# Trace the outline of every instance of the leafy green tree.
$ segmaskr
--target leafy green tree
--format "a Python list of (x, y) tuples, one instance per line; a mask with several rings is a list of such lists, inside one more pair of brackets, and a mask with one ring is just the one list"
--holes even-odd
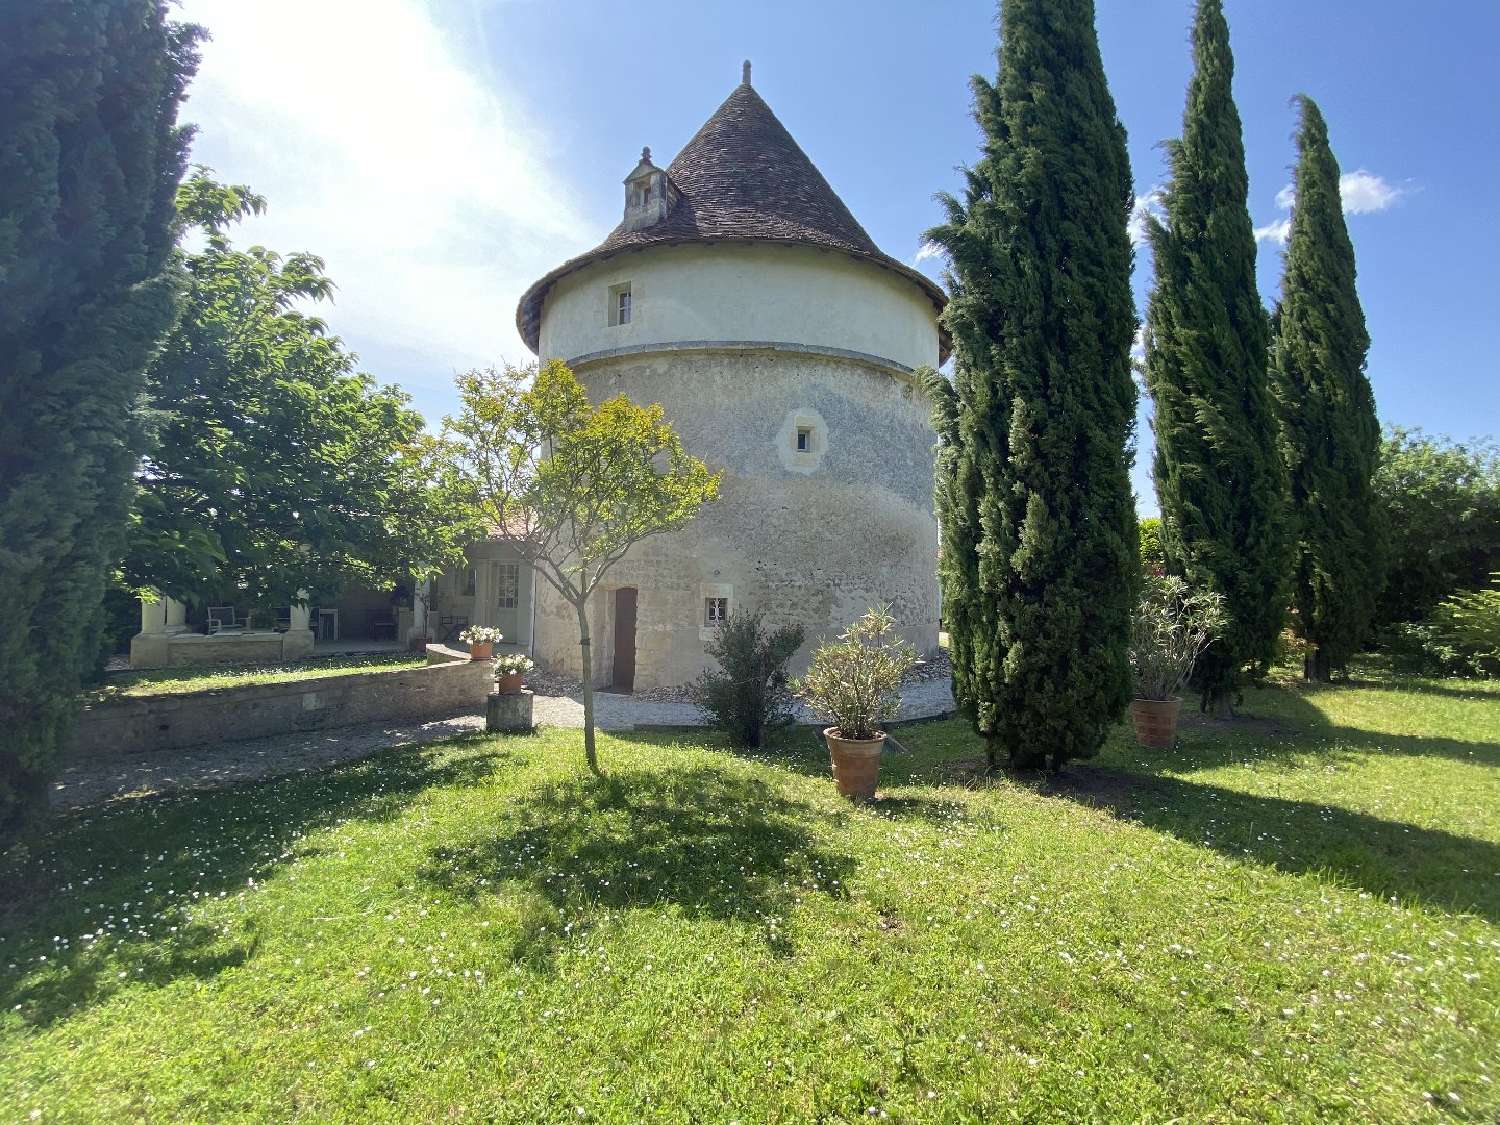
[(1444, 598), (1459, 590), (1484, 588), (1491, 573), (1500, 569), (1500, 450), (1488, 438), (1462, 444), (1428, 435), (1417, 429), (1394, 427), (1386, 431), (1374, 484), (1390, 548), (1390, 563), (1386, 583), (1377, 606), (1377, 623), (1383, 626), (1420, 621)]
[(1132, 252), (1126, 228), (1134, 199), (1123, 131), (1105, 80), (1090, 0), (1002, 0), (998, 81), (973, 80), (977, 120), (984, 134), (983, 157), (967, 174), (966, 198), (943, 197), (949, 220), (927, 234), (950, 255), (950, 302), (943, 317), (955, 343), (953, 400), (939, 397), (936, 422), (943, 437), (937, 491), (956, 693), (987, 742), (992, 765), (1000, 748), (1020, 767), (1092, 756), (1130, 698), (1127, 648), (1138, 574), (1136, 515), (1128, 476), (1136, 395), (1129, 353), (1136, 324), (1130, 287)]
[(1287, 550), (1284, 472), (1279, 453), (1276, 410), (1267, 375), (1269, 326), (1255, 280), (1256, 244), (1247, 205), (1248, 187), (1240, 118), (1232, 95), (1233, 59), (1221, 0), (1199, 0), (1192, 36), (1195, 68), (1187, 93), (1182, 139), (1168, 145), (1171, 176), (1162, 196), (1164, 220), (1147, 214), (1146, 228), (1155, 263), (1155, 282), (1148, 302), (1144, 377), (1154, 404), (1154, 481), (1162, 513), (1162, 537), (1170, 570), (1183, 576), (1194, 589), (1221, 593), (1229, 619), (1196, 663), (1194, 677), (1205, 711), (1228, 715), (1244, 668), (1262, 674), (1271, 661), (1283, 622)]
[(198, 28), (169, 22), (163, 0), (33, 0), (0, 4), (0, 592), (0, 830), (42, 797), (50, 761), (71, 730), (81, 680), (96, 662), (107, 573), (124, 530), (139, 431), (135, 409), (146, 365), (175, 316), (181, 276), (173, 263), (174, 193), (183, 172), (190, 132), (177, 124), (178, 109), (197, 62)]
[(1385, 548), (1373, 480), (1379, 460), (1381, 438), (1373, 393), (1364, 369), (1370, 342), (1356, 288), (1355, 256), (1342, 211), (1339, 166), (1330, 148), (1326, 123), (1315, 102), (1301, 95), (1294, 205), (1272, 350), (1272, 384), (1278, 402), (1295, 537), (1292, 592), (1296, 609), (1295, 631), (1310, 648), (1304, 667), (1308, 679), (1323, 681), (1343, 666), (1367, 637), (1385, 574)]
[(189, 229), (202, 233), (203, 249), (184, 257), (190, 284), (180, 320), (149, 370), (148, 391), (155, 405), (155, 440), (140, 469), (136, 519), (131, 529), (124, 569), (127, 582), (189, 602), (227, 600), (230, 604), (268, 606), (334, 598), (347, 583), (386, 588), (409, 574), (426, 575), (459, 554), (458, 523), (439, 512), (422, 418), (395, 387), (377, 387), (321, 321), (298, 307), (329, 298), (333, 288), (320, 259), (304, 252), (284, 258), (260, 246), (237, 250), (227, 234), (233, 223), (264, 208), (264, 200), (244, 187), (219, 184), (200, 168), (181, 187), (177, 204)]
[(535, 369), (480, 370), (458, 376), (461, 413), (445, 420), (443, 442), (444, 488), (469, 515), (470, 524), (510, 544), (576, 611), (580, 632), (585, 754), (589, 769), (599, 775), (595, 741), (589, 601), (611, 569), (637, 542), (681, 528), (718, 495), (720, 477), (687, 452), (658, 405), (639, 406), (620, 395), (593, 406), (570, 368), (555, 359)]

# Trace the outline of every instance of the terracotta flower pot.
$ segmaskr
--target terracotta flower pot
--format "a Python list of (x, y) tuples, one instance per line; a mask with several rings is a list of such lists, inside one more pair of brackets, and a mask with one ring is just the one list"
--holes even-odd
[(520, 694), (523, 689), (523, 682), (524, 674), (519, 672), (504, 673), (497, 676), (497, 693), (504, 695)]
[(836, 726), (823, 731), (829, 750), (832, 770), (838, 791), (843, 796), (855, 801), (872, 799), (876, 793), (880, 756), (886, 736), (883, 732), (871, 740), (850, 740), (838, 736)]
[(1139, 744), (1153, 748), (1170, 748), (1175, 744), (1176, 730), (1181, 702), (1180, 698), (1175, 697), (1168, 700), (1133, 699), (1130, 706), (1131, 718)]
[(493, 657), (493, 642), (473, 642), (470, 647), (470, 656), (471, 662), (490, 661)]

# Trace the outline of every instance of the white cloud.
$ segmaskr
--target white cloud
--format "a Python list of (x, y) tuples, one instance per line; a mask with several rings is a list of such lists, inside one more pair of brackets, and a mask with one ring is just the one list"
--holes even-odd
[[(1364, 169), (1340, 175), (1340, 188), (1342, 209), (1345, 214), (1368, 214), (1387, 210), (1406, 194), (1408, 189), (1391, 184), (1382, 177)], [(1290, 217), (1285, 217), (1254, 229), (1257, 241), (1273, 241), (1284, 245), (1290, 234)], [(1293, 184), (1287, 184), (1276, 194), (1275, 203), (1280, 210), (1291, 211), (1295, 205), (1296, 194)]]
[(943, 256), (946, 252), (942, 247), (930, 241), (926, 241), (919, 248), (912, 259), (912, 264), (916, 265), (926, 260)]
[(1382, 211), (1390, 207), (1405, 194), (1405, 189), (1391, 184), (1381, 177), (1366, 170), (1362, 169), (1341, 175), (1340, 187), (1343, 210), (1350, 214), (1364, 214)]
[(182, 15), (212, 33), (183, 118), (200, 126), (193, 159), (212, 165), (221, 179), (246, 183), (268, 198), (268, 213), (243, 225), (236, 238), (282, 251), (309, 250), (322, 255), (338, 290), (325, 319), (355, 350), (405, 353), (444, 384), (453, 368), (529, 357), (513, 326), (515, 304), (527, 284), (594, 240), (559, 177), (551, 172), (546, 143), (507, 101), (507, 92), (475, 74), (421, 0), (182, 0)]
[(1162, 207), (1164, 188), (1160, 185), (1153, 185), (1145, 194), (1135, 196), (1135, 202), (1128, 225), (1128, 231), (1132, 245), (1140, 246), (1146, 239), (1146, 219), (1149, 214), (1160, 220), (1165, 216)]
[(1254, 236), (1257, 242), (1264, 241), (1271, 241), (1284, 245), (1289, 237), (1291, 225), (1290, 218), (1283, 218), (1254, 229)]

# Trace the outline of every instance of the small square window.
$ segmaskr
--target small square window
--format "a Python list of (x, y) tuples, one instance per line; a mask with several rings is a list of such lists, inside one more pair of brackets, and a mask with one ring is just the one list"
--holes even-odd
[(728, 615), (728, 607), (729, 599), (725, 597), (707, 597), (705, 601), (705, 625), (714, 626), (723, 624)]
[(613, 326), (618, 326), (630, 323), (632, 318), (632, 297), (631, 286), (628, 282), (609, 287), (608, 325)]
[(795, 447), (797, 452), (808, 452), (811, 448), (811, 431), (810, 427), (798, 427), (796, 433), (796, 445)]

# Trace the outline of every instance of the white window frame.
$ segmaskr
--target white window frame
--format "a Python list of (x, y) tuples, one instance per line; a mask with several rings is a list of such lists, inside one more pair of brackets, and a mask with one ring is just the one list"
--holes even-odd
[(607, 324), (612, 327), (619, 327), (632, 323), (634, 308), (632, 285), (628, 281), (609, 286), (608, 293)]
[(519, 607), (520, 579), (520, 563), (500, 561), (497, 565), (497, 609), (514, 609)]
[(730, 599), (726, 596), (717, 596), (709, 595), (704, 598), (704, 628), (715, 628), (723, 625), (730, 612)]

